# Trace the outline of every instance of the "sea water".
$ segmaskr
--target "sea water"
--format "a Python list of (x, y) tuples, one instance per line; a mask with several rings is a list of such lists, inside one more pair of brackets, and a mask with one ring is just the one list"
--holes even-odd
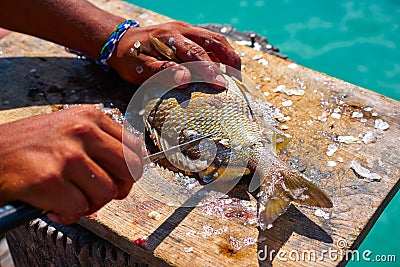
[[(288, 55), (294, 61), (302, 65), (385, 95), (400, 101), (400, 0), (365, 1), (333, 0), (283, 0), (279, 1), (265, 0), (248, 1), (244, 0), (204, 0), (200, 1), (188, 0), (184, 1), (172, 0), (129, 0), (129, 2), (179, 20), (195, 24), (206, 23), (214, 23), (229, 24), (242, 31), (249, 30), (254, 31), (268, 38), (270, 43), (280, 48), (281, 52)], [(398, 193), (389, 204), (360, 247), (359, 252), (371, 251), (370, 261), (350, 262), (349, 266), (363, 266), (368, 263), (376, 264), (375, 255), (396, 254), (396, 263), (380, 263), (385, 266), (400, 266), (400, 194)]]

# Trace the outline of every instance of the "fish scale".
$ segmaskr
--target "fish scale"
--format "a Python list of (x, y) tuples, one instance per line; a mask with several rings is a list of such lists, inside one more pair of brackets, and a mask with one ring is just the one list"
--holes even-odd
[[(198, 145), (181, 154), (174, 156), (173, 160), (182, 163), (182, 172), (193, 175), (206, 182), (210, 182), (216, 179), (236, 178), (237, 174), (250, 173), (256, 174), (259, 179), (252, 179), (249, 188), (251, 192), (258, 187), (258, 216), (260, 228), (264, 230), (270, 226), (277, 217), (284, 213), (292, 201), (311, 206), (324, 207), (332, 207), (332, 202), (325, 193), (295, 170), (282, 161), (275, 152), (275, 141), (268, 136), (262, 134), (265, 126), (256, 118), (252, 114), (246, 99), (232, 88), (232, 78), (226, 76), (229, 85), (225, 91), (216, 90), (204, 83), (196, 83), (191, 85), (186, 89), (173, 89), (160, 98), (150, 101), (147, 106), (144, 118), (146, 127), (152, 140), (159, 150), (166, 150), (171, 144), (175, 145), (179, 142), (189, 141), (196, 138), (210, 134), (214, 137), (208, 139), (215, 143), (216, 151), (213, 159), (204, 160), (201, 155), (209, 155), (210, 146)], [(184, 167), (189, 166), (189, 172)]]

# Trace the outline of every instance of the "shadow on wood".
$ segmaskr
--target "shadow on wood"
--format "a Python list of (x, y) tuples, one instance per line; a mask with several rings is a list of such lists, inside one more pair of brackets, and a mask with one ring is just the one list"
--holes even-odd
[(185, 219), (192, 210), (196, 208), (197, 204), (207, 195), (208, 191), (204, 188), (203, 188), (192, 196), (180, 207), (175, 210), (174, 213), (169, 216), (167, 220), (166, 220), (153, 232), (151, 234), (148, 238), (147, 242), (148, 250), (154, 252), (158, 246), (162, 243), (164, 239), (168, 237), (173, 230)]
[(162, 243), (164, 239), (168, 237), (173, 230), (187, 217), (192, 210), (196, 208), (201, 201), (212, 191), (217, 191), (225, 193), (227, 188), (231, 188), (231, 191), (236, 191), (235, 189), (243, 184), (239, 182), (240, 178), (227, 181), (222, 181), (213, 183), (211, 187), (209, 183), (208, 186), (203, 187), (198, 191), (190, 197), (178, 208), (170, 215), (166, 221), (165, 221), (148, 237), (147, 244), (149, 251), (154, 252), (158, 246)]
[[(272, 228), (264, 231), (260, 231), (259, 234), (258, 252), (260, 266), (270, 266), (272, 263), (278, 252), (289, 239), (293, 233), (326, 243), (333, 243), (332, 237), (322, 228), (307, 217), (299, 210), (295, 206), (291, 205), (288, 210), (275, 221)], [(286, 251), (286, 255), (282, 255), (287, 259), (290, 251)], [(301, 253), (301, 247), (295, 252)]]
[(10, 57), (0, 59), (0, 79), (2, 83), (1, 93), (3, 101), (0, 102), (0, 110), (6, 109), (38, 105), (97, 103), (102, 103), (106, 106), (112, 106), (124, 111), (137, 87), (122, 80), (115, 71), (110, 70), (106, 71), (96, 64), (89, 61), (76, 58), (60, 57)]

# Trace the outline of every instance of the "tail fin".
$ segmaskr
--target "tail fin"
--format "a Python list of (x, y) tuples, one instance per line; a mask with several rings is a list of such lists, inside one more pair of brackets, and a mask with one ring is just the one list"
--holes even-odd
[(331, 208), (333, 205), (330, 199), (324, 192), (311, 182), (303, 177), (300, 173), (294, 170), (285, 170), (277, 171), (275, 170), (270, 177), (265, 178), (263, 183), (260, 188), (258, 213), (260, 228), (263, 230), (272, 227), (272, 223), (282, 214), (286, 211), (292, 201), (309, 206), (313, 206), (327, 208)]
[(332, 208), (333, 204), (329, 197), (319, 188), (310, 181), (306, 179), (298, 172), (293, 171), (284, 177), (284, 182), (286, 186), (289, 190), (291, 192), (292, 200), (300, 204), (303, 204), (308, 206), (312, 206), (326, 208)]

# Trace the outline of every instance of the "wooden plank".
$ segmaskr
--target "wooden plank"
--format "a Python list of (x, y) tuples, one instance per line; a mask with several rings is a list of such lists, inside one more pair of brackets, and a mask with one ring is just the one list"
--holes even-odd
[[(153, 169), (134, 185), (130, 194), (125, 200), (111, 202), (95, 215), (81, 220), (80, 224), (127, 252), (150, 264), (162, 261), (174, 266), (227, 266), (240, 263), (240, 266), (266, 266), (271, 265), (306, 266), (310, 264), (322, 266), (345, 263), (347, 249), (356, 250), (384, 208), (399, 188), (400, 136), (399, 102), (387, 98), (359, 87), (257, 51), (234, 44), (236, 50), (243, 55), (244, 72), (259, 85), (262, 92), (267, 92), (265, 99), (280, 108), (283, 113), (292, 119), (279, 124), (279, 128), (295, 137), (281, 155), (287, 162), (292, 163), (330, 195), (334, 203), (334, 208), (322, 211), (307, 207), (293, 206), (268, 230), (260, 232), (252, 222), (255, 216), (254, 201), (240, 201), (236, 198), (210, 201), (209, 205), (193, 208), (170, 206), (167, 201), (156, 200), (147, 194), (145, 181), (151, 181), (159, 171), (165, 177), (173, 178), (171, 173), (160, 169)], [(87, 63), (73, 59), (58, 48), (43, 41), (17, 34), (12, 34), (0, 42), (6, 62), (0, 62), (2, 69), (8, 67), (1, 78), (7, 81), (0, 86), (2, 94), (1, 109), (37, 104), (75, 103), (112, 102), (123, 109), (131, 95), (120, 93), (130, 87), (111, 75), (105, 78)], [(128, 17), (146, 17), (142, 24), (165, 22), (167, 18), (119, 1), (94, 1), (97, 5)], [(389, 129), (380, 133), (375, 143), (365, 144), (359, 139), (354, 143), (348, 144), (337, 142), (339, 136), (357, 136), (370, 131), (374, 132), (375, 119), (381, 119), (390, 125)], [(358, 177), (350, 167), (350, 162), (355, 159), (370, 170), (383, 176), (381, 181), (369, 183)], [(274, 91), (280, 84), (289, 89), (302, 89), (305, 95), (297, 96)], [(40, 95), (37, 102), (26, 91), (36, 85), (38, 90), (47, 94), (47, 100)], [(335, 144), (339, 149), (330, 157), (325, 154), (329, 146)], [(15, 58), (22, 50), (34, 58)], [(162, 216), (159, 221), (148, 215), (153, 210)], [(13, 44), (22, 40), (20, 51), (12, 50)], [(363, 118), (352, 118), (353, 112), (363, 112)], [(104, 84), (115, 89), (112, 93), (103, 91)], [(281, 106), (286, 99), (294, 103), (290, 106)], [(305, 260), (290, 260), (297, 256), (306, 256)], [(61, 91), (47, 90), (55, 84)], [(306, 259), (310, 253), (315, 253), (316, 258)], [(147, 243), (141, 243), (141, 238), (148, 236)], [(335, 161), (337, 166), (328, 166), (329, 161)], [(264, 260), (266, 247), (269, 254)], [(34, 44), (29, 47), (22, 42)], [(55, 50), (47, 50), (48, 45)], [(332, 251), (332, 255), (323, 252)], [(100, 88), (100, 93), (93, 89)]]
[[(175, 266), (183, 266), (191, 264), (206, 266), (228, 266), (238, 261), (243, 266), (251, 266), (272, 263), (278, 264), (283, 263), (276, 256), (279, 250), (282, 258), (289, 260), (286, 264), (295, 266), (308, 265), (308, 253), (316, 253), (316, 264), (323, 265), (337, 264), (343, 260), (343, 255), (348, 247), (352, 250), (357, 248), (375, 222), (379, 215), (398, 189), (399, 171), (399, 118), (397, 114), (399, 103), (358, 87), (301, 67), (293, 65), (267, 55), (261, 55), (270, 62), (268, 68), (261, 67), (257, 61), (250, 59), (256, 54), (252, 50), (236, 47), (248, 55), (244, 60), (245, 72), (262, 86), (261, 90), (270, 92), (267, 100), (279, 106), (286, 99), (293, 100), (293, 105), (289, 107), (282, 107), (282, 112), (293, 119), (282, 124), (289, 126), (287, 131), (295, 138), (282, 156), (288, 161), (304, 169), (304, 173), (323, 188), (332, 198), (335, 207), (327, 212), (327, 219), (316, 215), (317, 209), (305, 207), (293, 207), (275, 223), (272, 229), (265, 231), (258, 231), (254, 225), (245, 225), (237, 218), (227, 218), (226, 213), (222, 216), (211, 216), (202, 208), (174, 208), (150, 198), (142, 189), (139, 183), (134, 186), (129, 200), (111, 203), (99, 212), (95, 218), (83, 218), (81, 223), (126, 250), (132, 249), (131, 243), (144, 236), (149, 236), (147, 252), (163, 259)], [(382, 132), (376, 143), (365, 144), (359, 139), (354, 145), (335, 142), (338, 136), (358, 136), (369, 131), (374, 132), (374, 123), (376, 119), (382, 119), (390, 124), (389, 130)], [(382, 181), (369, 183), (357, 176), (350, 168), (350, 162), (355, 159), (382, 176)], [(306, 87), (304, 96), (290, 96), (280, 93), (271, 93), (279, 85), (284, 85), (288, 88)], [(274, 256), (263, 261), (257, 258), (257, 252), (266, 249)], [(333, 144), (339, 147), (338, 151), (331, 157), (326, 156), (327, 147)], [(162, 215), (161, 221), (155, 221), (147, 216), (153, 209)], [(365, 123), (359, 118), (352, 118), (353, 112), (364, 113)], [(340, 109), (341, 119), (335, 119), (331, 115), (335, 109)], [(289, 257), (303, 256), (307, 257), (305, 261), (291, 261)], [(324, 122), (317, 118), (325, 113), (327, 118)], [(255, 245), (244, 245), (252, 240), (259, 240)], [(333, 167), (328, 166), (328, 161), (335, 161), (337, 165)], [(332, 255), (323, 255), (323, 251), (333, 251)], [(194, 251), (190, 253), (182, 252), (191, 247)], [(222, 203), (215, 208), (225, 208)], [(265, 77), (271, 78), (266, 82), (262, 82)], [(144, 213), (138, 212), (144, 205)], [(377, 117), (371, 116), (374, 112), (378, 113)], [(121, 241), (121, 235), (127, 239)], [(216, 232), (210, 234), (211, 228)]]

